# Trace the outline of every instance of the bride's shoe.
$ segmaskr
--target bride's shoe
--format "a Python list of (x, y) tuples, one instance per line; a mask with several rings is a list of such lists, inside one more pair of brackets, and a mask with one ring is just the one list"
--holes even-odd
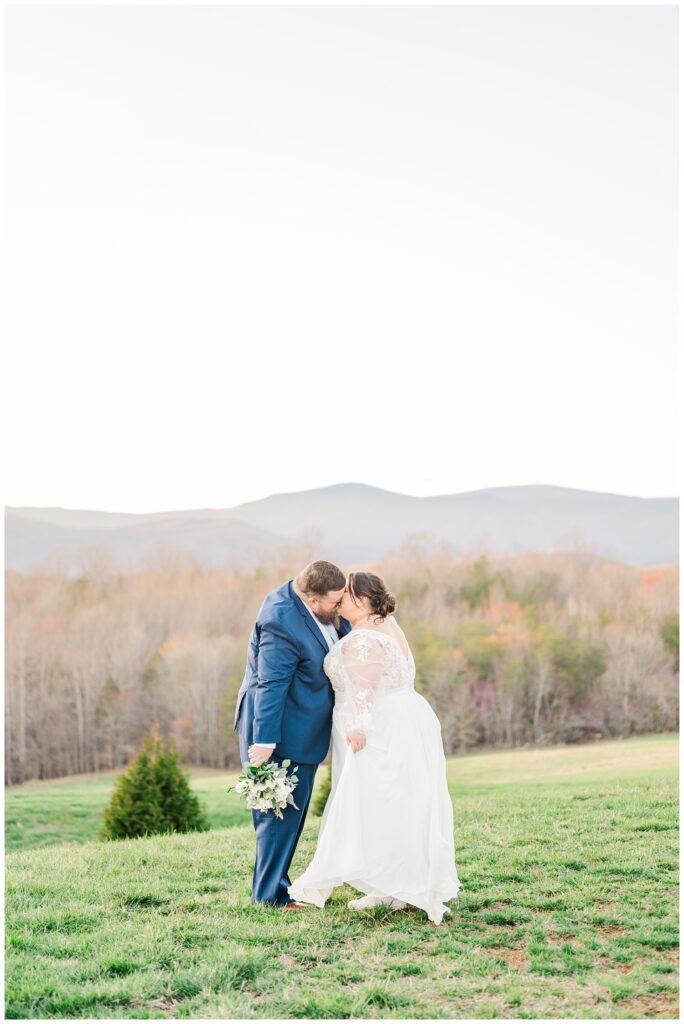
[(348, 908), (355, 910), (361, 910), (370, 909), (379, 906), (386, 905), (392, 910), (404, 909), (408, 905), (403, 901), (392, 898), (368, 895), (363, 897), (349, 901)]
[(369, 909), (378, 905), (379, 897), (367, 895), (363, 897), (351, 900), (348, 903), (348, 908), (355, 910), (362, 910)]

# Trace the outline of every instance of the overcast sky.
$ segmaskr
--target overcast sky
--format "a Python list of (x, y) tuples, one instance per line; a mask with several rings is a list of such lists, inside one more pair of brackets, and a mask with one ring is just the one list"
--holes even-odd
[(676, 495), (677, 357), (676, 314), (677, 8), (673, 6), (375, 7), (107, 7), (6, 7), (7, 436), (6, 503), (135, 512), (228, 506), (274, 493), (354, 480), (410, 494), (454, 493), (491, 486), (543, 483), (645, 496)]

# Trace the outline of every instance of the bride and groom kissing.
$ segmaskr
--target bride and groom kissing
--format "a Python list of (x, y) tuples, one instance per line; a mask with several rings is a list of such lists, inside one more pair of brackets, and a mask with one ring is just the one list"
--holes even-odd
[[(436, 926), (451, 912), (444, 902), (456, 897), (461, 886), (455, 864), (452, 803), (448, 790), (440, 723), (429, 703), (414, 687), (416, 669), (411, 650), (394, 614), (396, 599), (379, 576), (365, 571), (345, 574), (333, 563), (320, 560), (310, 563), (297, 576), (265, 596), (249, 639), (246, 670), (237, 700), (235, 722), (243, 765), (259, 766), (268, 760), (298, 764), (295, 806), (287, 805), (280, 820), (272, 811), (251, 810), (257, 839), (251, 901), (290, 911), (324, 906), (334, 887), (347, 883), (364, 895), (347, 903), (354, 911), (382, 905), (394, 911), (409, 906), (421, 908)], [(304, 872), (292, 882), (288, 874), (310, 802), (317, 767), (327, 755), (332, 737), (331, 787), (320, 826), (315, 854)]]

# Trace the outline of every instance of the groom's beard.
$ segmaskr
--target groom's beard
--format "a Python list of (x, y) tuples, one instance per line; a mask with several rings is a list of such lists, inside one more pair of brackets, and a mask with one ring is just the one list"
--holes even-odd
[(322, 624), (333, 624), (336, 629), (339, 630), (340, 624), (340, 616), (338, 611), (331, 612), (317, 612), (316, 616)]

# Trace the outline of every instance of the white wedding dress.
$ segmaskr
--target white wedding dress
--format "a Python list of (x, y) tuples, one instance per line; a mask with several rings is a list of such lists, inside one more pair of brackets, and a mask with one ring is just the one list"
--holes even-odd
[[(445, 913), (451, 913), (445, 902), (456, 897), (461, 886), (455, 866), (453, 808), (447, 785), (445, 760), (439, 720), (427, 700), (414, 689), (415, 665), (411, 650), (406, 658), (398, 640), (376, 629), (354, 629), (333, 647), (324, 660), (324, 668), (336, 693), (332, 722), (332, 784), (319, 831), (316, 853), (303, 874), (288, 887), (289, 895), (295, 900), (323, 907), (333, 888), (346, 882), (369, 896), (397, 899), (423, 909), (435, 924), (440, 924)], [(366, 736), (366, 746), (355, 754), (344, 738), (349, 730), (361, 730)]]

